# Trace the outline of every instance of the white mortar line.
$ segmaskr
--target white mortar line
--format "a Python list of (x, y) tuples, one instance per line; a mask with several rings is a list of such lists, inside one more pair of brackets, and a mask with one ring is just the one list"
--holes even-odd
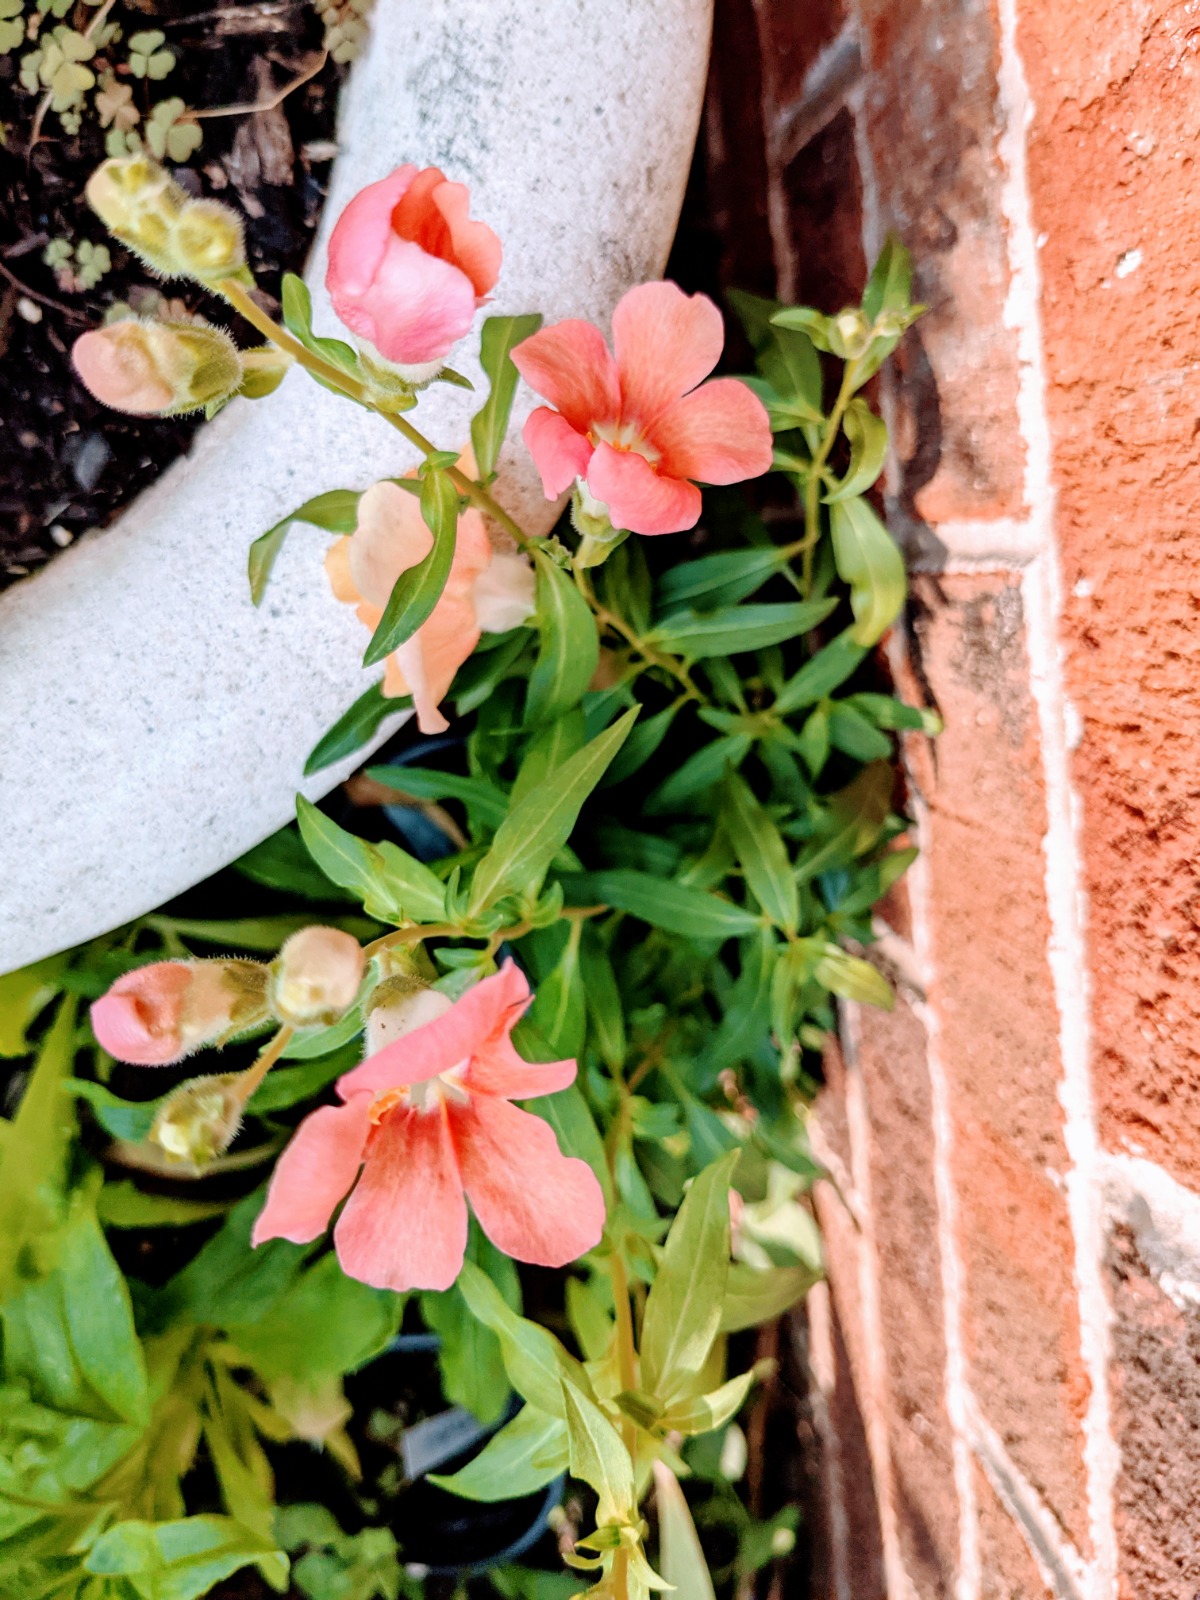
[(846, 1107), (852, 1177), (862, 1205), (858, 1269), (864, 1360), (862, 1412), (872, 1470), (881, 1534), (885, 1587), (888, 1600), (916, 1600), (915, 1592), (905, 1570), (899, 1536), (889, 1432), (889, 1390), (880, 1293), (878, 1247), (875, 1233), (870, 1165), (871, 1133), (859, 1056), (858, 1016), (855, 1006), (839, 1002), (839, 1032), (843, 1043)]
[(831, 1299), (827, 1281), (821, 1280), (810, 1290), (805, 1303), (809, 1333), (810, 1402), (815, 1426), (822, 1443), (822, 1466), (829, 1517), (830, 1551), (834, 1600), (853, 1600), (848, 1567), (850, 1528), (846, 1505), (841, 1449), (831, 1405), (836, 1396), (837, 1374), (833, 1340)]
[(1004, 320), (1017, 334), (1019, 370), (1017, 412), (1026, 448), (1025, 493), (1040, 552), (1025, 573), (1022, 582), (1033, 698), (1037, 708), (1047, 809), (1047, 829), (1044, 840), (1046, 894), (1051, 927), (1047, 953), (1059, 1012), (1062, 1079), (1059, 1092), (1065, 1115), (1064, 1140), (1071, 1165), (1066, 1178), (1068, 1208), (1074, 1237), (1082, 1358), (1091, 1387), (1083, 1424), (1090, 1530), (1095, 1555), (1086, 1590), (1097, 1600), (1111, 1600), (1116, 1594), (1117, 1553), (1113, 1498), (1119, 1456), (1112, 1437), (1108, 1388), (1109, 1318), (1102, 1268), (1104, 1243), (1096, 1136), (1090, 1082), (1090, 1005), (1085, 934), (1086, 913), (1079, 843), (1079, 804), (1072, 788), (1061, 644), (1061, 583), (1054, 532), (1054, 492), (1041, 317), (1040, 271), (1027, 168), (1027, 130), (1034, 114), (1017, 40), (1018, 0), (999, 0), (1000, 37), (999, 96), (1005, 115), (998, 149), (1005, 171), (1000, 200), (1009, 225), (1010, 284)]
[[(953, 1125), (948, 1078), (942, 1056), (940, 1020), (935, 1004), (912, 997), (909, 1004), (925, 1030), (934, 1150), (933, 1164), (943, 1308), (943, 1336), (945, 1347), (944, 1398), (951, 1431), (952, 1466), (959, 1505), (959, 1563), (955, 1586), (956, 1600), (979, 1600), (982, 1589), (978, 1505), (968, 1433), (969, 1393), (963, 1331), (965, 1275), (958, 1244), (958, 1208), (953, 1173)], [(912, 913), (913, 941), (926, 995), (933, 992), (936, 970), (932, 931), (932, 889), (930, 877), (928, 808), (915, 783), (910, 778), (910, 803), (921, 849), (906, 878)]]

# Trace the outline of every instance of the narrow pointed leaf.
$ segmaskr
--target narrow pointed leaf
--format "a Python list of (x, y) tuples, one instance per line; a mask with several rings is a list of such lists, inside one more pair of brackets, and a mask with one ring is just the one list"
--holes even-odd
[(428, 1481), (461, 1497), (480, 1502), (508, 1501), (536, 1492), (567, 1469), (569, 1456), (566, 1423), (527, 1404), (518, 1415), (494, 1436), (477, 1456), (461, 1469), (450, 1475), (428, 1474)]
[(391, 697), (384, 695), (381, 682), (366, 690), (320, 739), (305, 762), (304, 775), (309, 776), (355, 753), (369, 743), (388, 717), (411, 710), (411, 696)]
[(526, 722), (532, 726), (551, 721), (580, 703), (596, 671), (599, 658), (599, 640), (592, 610), (564, 571), (540, 548), (534, 556), (537, 574), (537, 624), (540, 641), (539, 654), (530, 678), (526, 706)]
[(494, 471), (508, 426), (518, 375), (511, 358), (512, 349), (539, 329), (543, 320), (539, 313), (517, 316), (492, 316), (484, 322), (481, 335), (480, 362), (491, 383), (488, 399), (471, 421), (471, 435), (478, 472), (485, 480)]
[(849, 402), (842, 425), (851, 449), (849, 466), (845, 475), (824, 497), (827, 503), (835, 503), (863, 493), (874, 484), (884, 466), (888, 444), (887, 427), (863, 400), (856, 398)]
[(292, 524), (299, 520), (330, 532), (347, 533), (354, 531), (361, 492), (338, 488), (315, 496), (281, 519), (251, 544), (248, 559), (248, 572), (252, 602), (257, 606), (261, 603), (274, 565)]
[(719, 939), (742, 936), (759, 928), (761, 917), (709, 892), (633, 869), (617, 868), (573, 876), (563, 881), (571, 904), (605, 903), (666, 931), (697, 939)]
[(850, 633), (856, 643), (866, 647), (876, 643), (901, 610), (906, 595), (906, 580), (903, 558), (893, 539), (867, 502), (859, 498), (835, 502), (831, 509), (831, 528), (833, 551), (838, 573), (851, 587), (851, 606), (856, 621)]
[(659, 1531), (659, 1566), (662, 1578), (672, 1586), (677, 1600), (715, 1600), (714, 1586), (687, 1501), (677, 1478), (663, 1461), (655, 1461), (653, 1466)]
[(377, 915), (393, 923), (440, 921), (445, 915), (445, 887), (428, 868), (389, 841), (373, 845), (345, 831), (302, 796), (297, 795), (297, 814), (302, 838), (317, 864), (332, 880), (359, 895), (369, 915)]
[(713, 656), (734, 655), (784, 642), (817, 626), (835, 609), (836, 599), (790, 603), (771, 603), (725, 607), (709, 612), (681, 612), (664, 619), (648, 637), (649, 642), (661, 649), (695, 660)]
[(789, 853), (779, 830), (744, 780), (738, 774), (730, 774), (725, 781), (726, 802), (723, 813), (726, 831), (744, 871), (749, 888), (772, 921), (787, 932), (796, 932), (799, 920), (799, 893), (792, 874)]
[(633, 1463), (615, 1425), (601, 1409), (567, 1382), (561, 1385), (571, 1474), (587, 1483), (597, 1494), (599, 1502), (596, 1513), (597, 1526), (635, 1520), (637, 1509)]
[(382, 660), (408, 640), (429, 617), (441, 596), (449, 576), (455, 552), (459, 503), (458, 491), (446, 472), (435, 468), (427, 472), (422, 482), (420, 504), (422, 516), (433, 536), (433, 548), (424, 560), (401, 574), (393, 588), (382, 617), (364, 655), (364, 665), (371, 665)]

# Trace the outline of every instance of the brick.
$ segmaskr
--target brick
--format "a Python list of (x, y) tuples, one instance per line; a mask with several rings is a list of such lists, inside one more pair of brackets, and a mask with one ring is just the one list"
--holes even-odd
[(1184, 1311), (1172, 1303), (1146, 1272), (1130, 1232), (1118, 1227), (1110, 1243), (1108, 1267), (1113, 1308), (1111, 1384), (1115, 1431), (1122, 1457), (1117, 1486), (1117, 1520), (1121, 1600), (1192, 1600), (1200, 1590), (1200, 1312)]
[(1036, 719), (1031, 705), (1020, 587), (1013, 578), (994, 575), (920, 581), (914, 635), (917, 669), (946, 720), (933, 754), (925, 849), (935, 973), (930, 1000), (938, 1013), (953, 1127), (960, 1252), (965, 1270), (964, 1335), (971, 1383), (984, 1413), (1017, 1464), (1080, 1548), (1087, 1551), (1089, 1537), (1081, 1424), (1091, 1388), (1081, 1359), (1074, 1285), (1074, 1250), (1062, 1185), (1068, 1164), (1062, 1137), (1058, 1016), (1047, 962), (1048, 928), (1041, 849), (1046, 820)]
[(871, 153), (878, 227), (897, 229), (914, 256), (916, 297), (931, 308), (897, 353), (896, 438), (902, 461), (891, 517), (916, 555), (938, 560), (937, 524), (951, 520), (1012, 518), (1023, 514), (1024, 450), (1016, 419), (1018, 368), (1015, 336), (1003, 316), (1009, 283), (1006, 229), (1000, 204), (1003, 173), (998, 156), (997, 39), (989, 0), (860, 0), (868, 66), (863, 107), (865, 139)]
[(1043, 1600), (1052, 1594), (1031, 1552), (1023, 1532), (997, 1497), (989, 1480), (977, 1464), (973, 1470), (978, 1513), (980, 1566), (981, 1570), (980, 1600)]
[(1036, 114), (1030, 132), (1029, 168), (1035, 226), (1044, 231), (1042, 316), (1065, 602), (1066, 679), (1083, 728), (1073, 773), (1082, 799), (1098, 1113), (1106, 1143), (1152, 1158), (1194, 1188), (1200, 1180), (1200, 924), (1200, 881), (1193, 826), (1200, 788), (1200, 462), (1196, 449), (1195, 373), (1200, 357), (1200, 217), (1195, 204), (1194, 155), (1200, 132), (1196, 22), (1187, 0), (1114, 0), (1081, 9), (1071, 0), (1022, 0), (1019, 40)]

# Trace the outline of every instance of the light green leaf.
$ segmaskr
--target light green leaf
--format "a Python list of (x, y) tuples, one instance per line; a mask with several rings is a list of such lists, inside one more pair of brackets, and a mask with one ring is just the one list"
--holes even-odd
[(636, 1521), (637, 1511), (633, 1463), (616, 1427), (599, 1407), (568, 1382), (561, 1382), (571, 1474), (589, 1485), (598, 1495), (596, 1526)]
[(287, 1377), (301, 1380), (353, 1372), (382, 1351), (397, 1331), (404, 1298), (389, 1291), (374, 1288), (344, 1275), (334, 1254), (329, 1252), (300, 1274), (273, 1303), (265, 1316), (234, 1329), (234, 1341), (239, 1351), (263, 1378)]
[(98, 1195), (97, 1210), (99, 1219), (104, 1225), (115, 1228), (182, 1227), (221, 1216), (228, 1208), (230, 1202), (194, 1200), (150, 1193), (139, 1189), (131, 1180), (105, 1184)]
[(723, 812), (726, 831), (743, 868), (749, 888), (772, 921), (786, 931), (794, 933), (797, 929), (800, 915), (798, 889), (792, 874), (789, 853), (777, 827), (743, 779), (731, 773), (725, 780), (726, 803)]
[(420, 508), (423, 519), (433, 536), (433, 548), (423, 560), (400, 574), (392, 590), (382, 616), (363, 656), (364, 667), (378, 663), (407, 641), (429, 617), (445, 589), (455, 554), (460, 495), (453, 481), (443, 470), (429, 469), (421, 482)]
[(671, 567), (658, 579), (657, 597), (665, 611), (689, 605), (704, 610), (704, 601), (734, 603), (749, 596), (786, 563), (787, 553), (780, 547), (767, 545), (709, 555)]
[(708, 1393), (689, 1399), (680, 1399), (672, 1405), (662, 1417), (660, 1425), (665, 1429), (686, 1434), (701, 1434), (720, 1427), (736, 1415), (743, 1405), (756, 1378), (756, 1372), (751, 1369)]
[(605, 903), (666, 931), (697, 939), (719, 939), (738, 937), (756, 930), (762, 921), (759, 916), (703, 890), (636, 870), (619, 868), (575, 875), (563, 881), (571, 904)]
[(471, 1311), (499, 1337), (510, 1383), (532, 1406), (561, 1419), (565, 1418), (561, 1379), (590, 1398), (591, 1386), (584, 1369), (547, 1329), (518, 1315), (506, 1302), (490, 1278), (474, 1262), (465, 1261), (457, 1283)]
[(556, 853), (566, 844), (584, 803), (628, 735), (639, 711), (635, 707), (550, 774), (542, 786), (516, 805), (498, 829), (490, 849), (475, 871), (469, 908), (474, 915), (506, 892), (532, 893), (538, 887)]
[(511, 358), (513, 348), (538, 330), (543, 322), (540, 313), (516, 316), (493, 316), (486, 319), (481, 332), (480, 362), (491, 383), (488, 399), (471, 421), (471, 435), (479, 474), (486, 480), (494, 471), (508, 426), (518, 375)]
[(25, 1032), (59, 989), (58, 979), (66, 964), (66, 956), (57, 955), (0, 977), (0, 1057), (23, 1056), (29, 1048)]
[(287, 1587), (288, 1560), (282, 1551), (231, 1517), (206, 1515), (157, 1524), (132, 1520), (115, 1524), (92, 1545), (84, 1564), (87, 1571), (100, 1576), (124, 1576), (141, 1600), (197, 1600), (222, 1580), (246, 1565), (256, 1563), (271, 1586), (281, 1592)]
[(92, 1388), (121, 1419), (145, 1425), (150, 1418), (150, 1395), (143, 1351), (135, 1330), (128, 1287), (109, 1250), (93, 1207), (83, 1205), (62, 1238), (55, 1275), (60, 1279), (70, 1339), (80, 1370)]
[(144, 1141), (149, 1134), (157, 1113), (167, 1096), (163, 1096), (151, 1101), (131, 1102), (120, 1098), (102, 1084), (90, 1080), (70, 1079), (63, 1085), (70, 1093), (90, 1103), (99, 1126), (116, 1138), (134, 1143)]
[(506, 811), (506, 795), (487, 779), (404, 764), (370, 767), (366, 775), (377, 782), (419, 800), (440, 801), (448, 799), (461, 801), (471, 809), (486, 826), (495, 827), (503, 821)]
[(659, 815), (689, 808), (688, 802), (705, 794), (741, 765), (752, 747), (752, 739), (748, 734), (732, 733), (704, 744), (687, 759), (679, 769), (668, 777), (647, 797), (643, 808), (647, 815)]
[(836, 599), (814, 601), (731, 606), (708, 612), (683, 611), (664, 619), (648, 637), (648, 642), (657, 648), (694, 660), (715, 656), (736, 655), (784, 642), (815, 627), (829, 615), (836, 606)]
[(257, 606), (261, 604), (274, 565), (293, 522), (302, 521), (330, 532), (351, 533), (356, 525), (358, 503), (361, 497), (359, 491), (336, 489), (313, 497), (275, 524), (250, 545), (248, 570), (252, 602)]
[(367, 689), (329, 729), (316, 744), (306, 760), (303, 775), (309, 776), (355, 753), (369, 743), (387, 718), (411, 710), (412, 696), (390, 697), (383, 694), (381, 681)]
[(891, 757), (892, 747), (889, 738), (847, 701), (834, 701), (828, 706), (830, 745), (857, 760), (864, 763), (880, 759), (887, 760)]
[(373, 845), (346, 832), (300, 794), (296, 803), (301, 836), (316, 862), (333, 881), (358, 893), (369, 914), (394, 923), (440, 921), (445, 915), (445, 887), (429, 869), (389, 841)]
[(867, 647), (874, 644), (898, 615), (905, 601), (906, 581), (903, 558), (891, 536), (866, 501), (856, 498), (835, 503), (831, 509), (831, 531), (834, 556), (839, 576), (851, 586), (851, 606), (856, 620), (851, 632), (854, 642)]
[(943, 724), (940, 715), (934, 709), (911, 706), (892, 696), (863, 692), (850, 697), (843, 703), (866, 715), (878, 728), (919, 730), (931, 737), (936, 737), (942, 730)]
[(848, 404), (843, 421), (843, 428), (850, 445), (850, 462), (845, 476), (824, 497), (826, 503), (835, 503), (863, 493), (875, 482), (883, 468), (887, 453), (888, 439), (886, 426), (862, 399), (855, 398)]
[(580, 953), (581, 970), (589, 1018), (596, 1046), (610, 1071), (618, 1071), (623, 1067), (628, 1048), (623, 1005), (610, 955), (596, 929), (589, 923), (584, 928)]
[(0, 1124), (5, 1136), (0, 1163), (0, 1304), (9, 1292), (20, 1255), (28, 1240), (45, 1235), (60, 1215), (68, 1149), (77, 1128), (68, 1096), (61, 1091), (74, 1059), (76, 1008), (74, 999), (64, 1000), (41, 1045), (35, 1067), (13, 1121)]
[(827, 817), (819, 835), (797, 863), (795, 869), (799, 882), (807, 881), (818, 874), (846, 864), (873, 847), (882, 833), (890, 811), (895, 778), (890, 762), (876, 761), (867, 766), (844, 788), (831, 797)]
[(814, 704), (828, 695), (852, 674), (865, 657), (867, 648), (852, 638), (852, 630), (845, 630), (823, 647), (787, 681), (775, 700), (775, 709), (785, 715), (807, 705)]
[[(473, 1314), (457, 1285), (444, 1292), (422, 1294), (420, 1302), (422, 1316), (429, 1328), (440, 1336), (439, 1365), (443, 1391), (448, 1401), (464, 1407), (485, 1424), (495, 1423), (503, 1416), (511, 1396), (500, 1341), (495, 1332)], [(489, 1242), (476, 1223), (471, 1224), (466, 1260), (478, 1265), (515, 1315), (521, 1311), (521, 1290), (513, 1262)]]
[(579, 704), (595, 673), (599, 658), (599, 638), (591, 609), (563, 569), (559, 567), (543, 549), (537, 549), (534, 556), (537, 573), (537, 623), (540, 641), (539, 653), (529, 681), (525, 715), (527, 724), (533, 726), (550, 721)]
[(509, 804), (515, 806), (543, 784), (548, 776), (581, 748), (586, 741), (585, 719), (582, 707), (576, 706), (540, 728), (527, 746), (510, 795)]
[(739, 1155), (735, 1150), (703, 1170), (693, 1182), (668, 1233), (658, 1271), (646, 1303), (641, 1337), (642, 1387), (664, 1404), (686, 1392), (703, 1370), (719, 1328), (729, 1266), (730, 1237), (729, 1186)]
[(526, 1404), (515, 1418), (496, 1434), (476, 1457), (460, 1470), (448, 1476), (429, 1474), (428, 1481), (466, 1499), (485, 1502), (506, 1501), (534, 1493), (567, 1469), (569, 1459), (566, 1422)]
[(829, 991), (845, 999), (873, 1005), (889, 1011), (894, 1008), (895, 996), (890, 983), (875, 967), (863, 959), (852, 956), (831, 942), (826, 944), (815, 969), (816, 980)]
[(890, 233), (873, 267), (863, 295), (862, 309), (872, 323), (885, 311), (901, 311), (909, 308), (911, 296), (911, 257), (896, 233)]
[(654, 1461), (655, 1494), (659, 1531), (659, 1565), (663, 1579), (671, 1585), (678, 1600), (715, 1600), (714, 1586), (689, 1507), (677, 1477), (663, 1461)]
[(731, 1333), (774, 1320), (799, 1301), (819, 1278), (818, 1273), (806, 1267), (777, 1267), (758, 1269), (734, 1261), (730, 1267), (721, 1313), (720, 1328), (721, 1333)]

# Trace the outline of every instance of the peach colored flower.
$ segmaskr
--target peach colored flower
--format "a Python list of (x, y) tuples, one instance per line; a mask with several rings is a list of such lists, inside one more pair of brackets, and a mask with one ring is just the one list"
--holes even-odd
[(445, 1290), (455, 1281), (463, 1263), (467, 1234), (467, 1200), (492, 1244), (516, 1259), (547, 1266), (564, 1266), (598, 1244), (606, 1212), (599, 1182), (585, 1161), (563, 1155), (548, 1124), (510, 1102), (555, 1093), (575, 1080), (576, 1062), (526, 1063), (511, 1044), (510, 1032), (531, 999), (528, 982), (511, 959), (496, 975), (477, 984), (442, 1015), (388, 1044), (337, 1082), (343, 1105), (322, 1107), (305, 1119), (278, 1163), (251, 1242), (280, 1237), (302, 1244), (319, 1237), (342, 1198), (349, 1196), (333, 1232), (338, 1257), (347, 1275), (381, 1288)]
[(373, 346), (386, 361), (406, 366), (439, 362), (470, 327), (475, 311), (498, 280), (502, 248), (496, 234), (482, 222), (468, 220), (469, 196), (466, 186), (448, 181), (438, 168), (405, 164), (387, 178), (366, 187), (346, 206), (333, 231), (329, 245), (326, 283), (336, 315), (354, 333)]
[(228, 333), (209, 324), (186, 322), (157, 322), (128, 318), (81, 334), (72, 347), (72, 362), (82, 383), (95, 398), (114, 409), (136, 415), (175, 415), (194, 411), (211, 402), (226, 399), (236, 392), (244, 379), (242, 358)]
[(614, 527), (652, 536), (692, 528), (700, 515), (701, 495), (691, 480), (723, 485), (765, 473), (772, 463), (772, 438), (767, 411), (755, 395), (737, 379), (717, 379), (697, 387), (716, 365), (724, 342), (723, 322), (717, 307), (704, 295), (689, 296), (671, 282), (653, 282), (630, 289), (619, 302), (612, 317), (614, 359), (596, 326), (573, 319), (540, 330), (513, 349), (513, 360), (528, 384), (557, 408), (537, 407), (524, 425), (524, 438), (540, 473), (547, 498), (558, 498), (576, 479), (593, 501), (602, 502)]
[[(445, 589), (428, 619), (412, 636), (386, 659), (383, 693), (390, 696), (412, 695), (421, 732), (436, 734), (449, 726), (439, 707), (461, 665), (473, 652), (482, 631), (503, 632), (522, 623), (534, 610), (534, 572), (524, 556), (493, 551), (481, 514), (470, 508), (459, 516), (455, 554)], [(421, 515), (417, 498), (387, 479), (366, 490), (359, 501), (357, 529), (331, 546), (325, 565), (336, 598), (356, 605), (359, 619), (374, 632), (398, 576), (424, 559), (433, 548), (432, 535)], [(463, 467), (473, 474), (473, 464), (466, 458)]]
[(201, 1047), (248, 1028), (268, 1016), (265, 1000), (267, 969), (254, 961), (234, 960), (157, 961), (122, 975), (90, 1009), (92, 1028), (101, 1047), (118, 1060), (138, 1065), (169, 1065)]

